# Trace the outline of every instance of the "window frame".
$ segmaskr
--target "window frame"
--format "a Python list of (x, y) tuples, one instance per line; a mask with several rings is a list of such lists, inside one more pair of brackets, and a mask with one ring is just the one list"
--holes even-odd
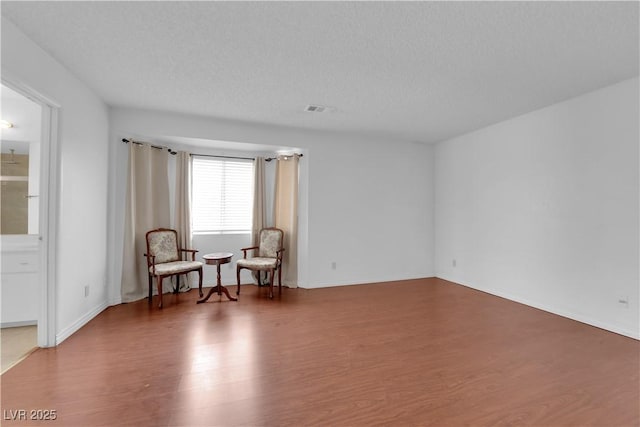
[[(253, 173), (254, 163), (253, 159), (233, 157), (209, 155), (197, 155), (195, 154), (191, 156), (191, 216), (191, 229), (192, 235), (221, 235), (244, 234), (251, 234), (252, 230), (253, 200), (254, 195), (253, 184)], [(235, 229), (231, 228), (227, 229), (224, 227), (225, 219), (231, 212), (223, 212), (220, 218), (221, 229), (196, 229), (195, 224), (196, 208), (196, 184), (195, 167), (194, 163), (200, 161), (222, 164), (223, 174), (227, 172), (225, 165), (231, 163), (239, 164), (239, 163), (251, 165), (248, 171), (248, 176), (244, 177), (248, 184), (247, 188), (249, 196), (248, 205), (246, 211), (249, 213), (247, 218), (246, 229)], [(222, 199), (228, 193), (231, 187), (227, 183), (225, 174), (220, 190)], [(229, 205), (222, 201), (220, 207), (222, 210)]]

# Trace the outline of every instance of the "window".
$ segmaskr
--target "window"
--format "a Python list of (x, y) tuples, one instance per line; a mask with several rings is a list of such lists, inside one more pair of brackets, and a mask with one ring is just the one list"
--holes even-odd
[(249, 160), (192, 156), (192, 232), (197, 233), (227, 233), (250, 232), (252, 225), (253, 195), (252, 180), (253, 162)]

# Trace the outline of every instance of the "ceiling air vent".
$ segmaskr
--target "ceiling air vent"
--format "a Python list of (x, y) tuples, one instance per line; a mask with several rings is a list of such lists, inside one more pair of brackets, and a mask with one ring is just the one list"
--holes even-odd
[(325, 111), (326, 109), (326, 107), (318, 105), (307, 105), (304, 110), (304, 111), (309, 112), (321, 113)]

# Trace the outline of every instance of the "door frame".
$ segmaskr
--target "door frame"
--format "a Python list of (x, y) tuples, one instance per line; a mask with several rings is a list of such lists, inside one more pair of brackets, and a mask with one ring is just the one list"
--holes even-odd
[(39, 293), (38, 301), (39, 305), (37, 324), (37, 342), (39, 347), (53, 347), (57, 346), (56, 333), (56, 259), (59, 188), (59, 157), (58, 142), (59, 104), (25, 84), (20, 83), (19, 79), (1, 77), (2, 84), (40, 105), (42, 109), (41, 136), (39, 225), (39, 283), (38, 287)]

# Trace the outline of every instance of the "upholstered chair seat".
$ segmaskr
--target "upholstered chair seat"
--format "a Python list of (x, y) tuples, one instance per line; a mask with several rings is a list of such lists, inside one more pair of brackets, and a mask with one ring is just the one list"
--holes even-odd
[(277, 259), (271, 258), (256, 257), (254, 258), (246, 259), (242, 259), (237, 261), (237, 265), (246, 268), (258, 270), (267, 270), (273, 268), (275, 269), (277, 265)]
[[(196, 270), (204, 264), (202, 262), (194, 261), (175, 261), (155, 265), (155, 275), (165, 275), (181, 273), (185, 271), (189, 271)], [(150, 273), (154, 274), (153, 273), (153, 265), (150, 269)]]

